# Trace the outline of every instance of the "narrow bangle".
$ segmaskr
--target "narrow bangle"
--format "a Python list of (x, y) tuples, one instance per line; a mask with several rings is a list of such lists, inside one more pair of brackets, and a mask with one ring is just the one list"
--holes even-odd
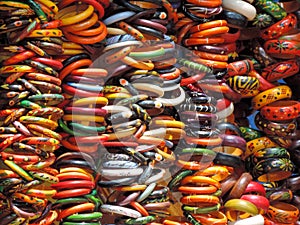
[(127, 216), (133, 218), (137, 218), (142, 217), (141, 213), (135, 210), (128, 208), (120, 206), (111, 205), (107, 204), (103, 204), (102, 206), (101, 204), (100, 210), (105, 213), (112, 213), (114, 214)]

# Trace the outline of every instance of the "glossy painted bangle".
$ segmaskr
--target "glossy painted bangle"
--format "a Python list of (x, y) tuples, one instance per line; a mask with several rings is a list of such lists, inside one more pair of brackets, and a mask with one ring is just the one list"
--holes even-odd
[[(60, 199), (68, 197), (76, 197), (88, 194), (91, 192), (91, 189), (87, 188), (81, 188), (79, 189), (64, 190), (59, 192), (58, 192), (52, 197), (55, 199)], [(92, 204), (93, 206), (94, 208), (94, 204)]]
[(268, 66), (263, 69), (261, 74), (267, 81), (272, 82), (276, 81), (280, 79), (289, 77), (294, 75), (298, 73), (299, 71), (299, 66), (296, 60), (292, 59), (291, 60), (287, 60), (272, 64)]
[(223, 225), (227, 224), (227, 218), (225, 214), (220, 211), (215, 211), (217, 212), (212, 212), (206, 215), (204, 214), (200, 214), (194, 215), (194, 218), (199, 222), (205, 224), (210, 224)]
[(260, 35), (264, 40), (275, 39), (286, 33), (292, 29), (294, 29), (297, 23), (297, 17), (293, 14), (289, 14), (281, 20), (267, 28), (261, 31), (261, 35)]
[(230, 193), (229, 194), (228, 199), (231, 199), (240, 198), (244, 192), (249, 183), (252, 181), (252, 177), (250, 173), (243, 173), (237, 181), (235, 185), (233, 187)]
[(257, 113), (255, 117), (255, 123), (258, 128), (266, 134), (272, 136), (287, 137), (293, 135), (296, 129), (296, 121), (294, 120), (285, 121), (279, 122), (275, 122), (268, 120), (263, 117), (262, 117), (260, 113)]
[(271, 203), (267, 214), (274, 222), (283, 223), (294, 223), (298, 220), (299, 214), (299, 209), (291, 204), (286, 203), (282, 202), (273, 202), (275, 203)]
[(287, 15), (286, 11), (282, 8), (281, 9), (280, 5), (274, 2), (267, 0), (260, 0), (255, 2), (255, 6), (259, 8), (258, 9), (262, 10), (274, 17), (275, 19), (280, 20), (287, 16)]
[(274, 88), (266, 90), (267, 91), (262, 92), (255, 96), (252, 100), (252, 107), (255, 109), (259, 109), (263, 107), (264, 106), (276, 101), (283, 99), (287, 99), (291, 98), (292, 95), (291, 90), (288, 86), (284, 85), (281, 85)]
[(219, 151), (213, 161), (216, 165), (221, 165), (225, 166), (234, 167), (236, 171), (237, 172), (244, 171), (244, 165), (242, 159), (240, 157), (220, 152)]
[[(296, 56), (294, 55), (299, 56), (300, 53), (298, 49), (300, 49), (298, 47), (299, 43), (295, 41), (271, 39), (271, 40), (266, 41), (264, 44), (264, 48), (267, 54), (268, 54), (273, 57), (286, 59), (287, 58), (293, 58)], [(284, 46), (284, 48), (280, 47), (283, 46)]]
[(246, 157), (250, 156), (250, 155), (255, 153), (257, 151), (266, 148), (275, 147), (279, 146), (277, 144), (267, 137), (265, 136), (261, 137), (259, 137), (247, 142), (247, 146), (246, 151), (244, 155)]
[(143, 216), (138, 211), (128, 208), (120, 206), (110, 205), (106, 204), (102, 204), (104, 205), (101, 205), (100, 210), (105, 213), (112, 213), (114, 214), (127, 216), (133, 218), (138, 218)]
[(246, 200), (254, 204), (255, 206), (256, 204), (257, 209), (262, 210), (264, 211), (262, 212), (268, 212), (269, 207), (270, 205), (269, 201), (266, 197), (252, 194), (245, 194), (247, 195), (243, 195), (239, 198), (245, 200)]
[(228, 200), (224, 205), (226, 212), (225, 214), (230, 221), (234, 221), (238, 220), (232, 216), (231, 215), (233, 211), (238, 211), (248, 213), (253, 216), (258, 214), (258, 210), (256, 206), (252, 203), (248, 201), (240, 199), (230, 199), (232, 200)]
[(268, 158), (257, 163), (253, 169), (252, 173), (257, 180), (260, 181), (264, 182), (275, 181), (283, 180), (289, 177), (294, 169), (294, 165), (289, 159), (283, 158)]
[(210, 213), (216, 211), (218, 211), (220, 207), (220, 204), (216, 204), (216, 205), (204, 207), (196, 207), (184, 205), (182, 206), (182, 210), (189, 213), (198, 214), (205, 214)]
[(247, 186), (243, 193), (243, 194), (247, 194), (254, 193), (258, 194), (262, 196), (266, 196), (266, 191), (262, 184), (261, 184), (258, 182), (254, 181), (250, 181), (250, 182)]

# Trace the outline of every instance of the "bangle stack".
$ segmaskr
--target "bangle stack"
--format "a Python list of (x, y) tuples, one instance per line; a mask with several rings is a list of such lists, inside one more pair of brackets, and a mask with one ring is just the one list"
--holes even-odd
[(64, 66), (56, 56), (62, 53), (62, 46), (61, 31), (55, 25), (53, 18), (59, 10), (53, 1), (35, 1), (29, 0), (24, 3), (19, 3), (11, 1), (6, 2), (8, 8), (3, 18), (2, 14), (5, 3), (1, 3), (1, 18), (4, 22), (5, 32), (9, 40), (6, 45), (1, 46), (5, 49), (1, 55), (1, 138), (0, 151), (2, 167), (1, 178), (1, 194), (6, 197), (1, 198), (1, 203), (5, 208), (1, 208), (1, 223), (6, 224), (12, 223), (17, 224), (52, 224), (59, 215), (52, 207), (51, 198), (56, 195), (56, 190), (50, 187), (58, 182), (58, 171), (53, 166), (56, 158), (55, 154), (63, 137), (55, 130), (58, 126), (58, 120), (65, 114), (58, 106), (64, 99), (61, 88), (61, 81), (58, 77), (58, 72)]

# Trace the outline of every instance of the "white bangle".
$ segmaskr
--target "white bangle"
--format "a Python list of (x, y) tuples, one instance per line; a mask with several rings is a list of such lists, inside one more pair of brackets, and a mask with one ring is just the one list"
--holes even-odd
[(139, 90), (143, 90), (149, 92), (155, 93), (157, 95), (154, 97), (162, 97), (164, 93), (164, 90), (160, 87), (159, 86), (147, 83), (132, 83), (132, 84), (135, 88)]
[(180, 87), (179, 86), (180, 94), (177, 98), (170, 99), (162, 98), (157, 98), (156, 100), (160, 101), (163, 105), (168, 106), (175, 106), (181, 104), (185, 99), (185, 91)]
[(148, 185), (152, 183), (155, 183), (161, 180), (164, 176), (166, 172), (166, 170), (162, 168), (156, 168), (160, 170), (160, 172), (152, 176), (145, 181), (145, 184)]
[(111, 213), (121, 215), (128, 216), (133, 218), (137, 218), (142, 217), (141, 213), (135, 210), (125, 207), (113, 205), (105, 204), (104, 204), (100, 206), (101, 213), (102, 212), (107, 213)]
[(231, 103), (228, 107), (223, 110), (216, 113), (217, 117), (219, 121), (224, 119), (232, 114), (234, 110), (234, 105), (231, 101)]
[(256, 14), (256, 9), (254, 6), (247, 2), (240, 0), (223, 0), (222, 3), (222, 7), (225, 9), (236, 12), (244, 16), (249, 20), (247, 21), (251, 21), (255, 18)]
[(165, 91), (163, 92), (172, 91), (173, 91), (179, 88), (180, 86), (180, 82), (179, 84), (171, 85), (172, 86), (163, 87), (161, 88)]
[(166, 134), (166, 128), (162, 127), (160, 128), (159, 128), (151, 130), (145, 131), (143, 134), (143, 136), (149, 136), (153, 137), (164, 138)]
[(103, 51), (104, 52), (108, 51), (115, 48), (130, 46), (134, 45), (141, 46), (144, 44), (140, 41), (123, 41), (125, 42), (120, 42), (109, 45), (104, 48)]
[(106, 169), (102, 169), (100, 170), (101, 176), (106, 177), (125, 177), (138, 176), (142, 174), (143, 172), (143, 168), (138, 167), (140, 168), (130, 169), (110, 169), (112, 168)]
[(124, 112), (124, 113), (126, 112), (131, 113), (130, 116), (132, 115), (132, 113), (130, 109), (128, 107), (115, 105), (107, 105), (101, 108), (108, 111), (108, 113), (115, 113)]
[(137, 14), (135, 12), (131, 11), (124, 11), (113, 15), (109, 17), (104, 20), (103, 19), (103, 23), (107, 26), (108, 26), (119, 21), (121, 21), (133, 16), (133, 15)]
[(257, 214), (259, 215), (254, 216), (244, 219), (233, 222), (230, 222), (227, 224), (232, 225), (264, 225), (264, 218), (261, 214)]

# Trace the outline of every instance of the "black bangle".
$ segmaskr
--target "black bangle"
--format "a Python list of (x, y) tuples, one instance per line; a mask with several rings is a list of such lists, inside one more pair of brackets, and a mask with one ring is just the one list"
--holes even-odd
[(246, 27), (248, 23), (248, 21), (246, 17), (236, 12), (225, 10), (224, 10), (218, 15), (218, 19), (223, 19), (227, 21), (229, 27), (233, 27), (235, 28), (242, 29)]
[(196, 16), (192, 13), (188, 11), (188, 10), (185, 6), (185, 4), (183, 4), (182, 7), (183, 12), (186, 16), (191, 18), (193, 21), (198, 22), (204, 23), (207, 22), (212, 21), (214, 18), (214, 16), (213, 16), (209, 18), (203, 18)]
[(80, 54), (75, 55), (68, 58), (62, 62), (64, 67), (65, 67), (71, 64), (72, 63), (82, 59), (90, 59), (90, 56), (88, 54), (84, 53), (80, 53)]
[(86, 169), (92, 172), (96, 172), (97, 170), (96, 165), (94, 164), (90, 164), (89, 162), (81, 160), (70, 159), (68, 160), (60, 160), (55, 162), (53, 166), (56, 168), (62, 168), (70, 166), (74, 166)]
[(151, 17), (152, 14), (153, 16), (156, 11), (156, 9), (147, 9), (149, 10), (144, 10), (140, 12), (139, 12), (131, 17), (130, 17), (124, 21), (127, 23), (133, 22), (138, 19), (144, 17), (142, 18), (146, 18)]
[(283, 180), (289, 177), (292, 173), (295, 167), (291, 160), (284, 158), (270, 158), (262, 160), (261, 161), (257, 163), (253, 169), (252, 174), (259, 181), (265, 182), (268, 181), (278, 181)]
[(150, 83), (154, 85), (160, 86), (161, 87), (163, 85), (164, 79), (158, 76), (152, 75), (143, 74), (139, 75), (135, 75), (130, 77), (129, 80), (130, 82), (135, 83), (135, 82), (138, 83), (138, 82), (143, 83)]
[(141, 33), (150, 35), (156, 37), (160, 39), (164, 39), (164, 34), (160, 31), (150, 28), (142, 26), (136, 25), (132, 25), (137, 29), (138, 29)]
[(125, 177), (127, 178), (123, 178), (112, 180), (108, 180), (104, 181), (102, 180), (98, 181), (98, 185), (101, 187), (114, 187), (130, 185), (134, 182), (135, 182), (135, 181), (137, 177)]
[(120, 0), (117, 2), (122, 4), (120, 5), (122, 5), (129, 9), (133, 11), (140, 12), (142, 12), (144, 9), (136, 5), (132, 4), (126, 0)]
[(226, 122), (216, 123), (216, 128), (220, 130), (221, 132), (224, 131), (224, 132), (229, 131), (232, 133), (241, 137), (243, 137), (243, 135), (239, 128), (239, 127), (232, 123)]
[(240, 157), (228, 154), (227, 153), (217, 152), (215, 159), (213, 161), (215, 164), (227, 166), (232, 167), (236, 170), (238, 171), (236, 172), (241, 172), (245, 171), (244, 167), (244, 163)]
[(163, 85), (163, 87), (167, 87), (172, 86), (175, 84), (179, 84), (181, 81), (182, 77), (180, 74), (177, 78), (170, 80), (164, 80)]

